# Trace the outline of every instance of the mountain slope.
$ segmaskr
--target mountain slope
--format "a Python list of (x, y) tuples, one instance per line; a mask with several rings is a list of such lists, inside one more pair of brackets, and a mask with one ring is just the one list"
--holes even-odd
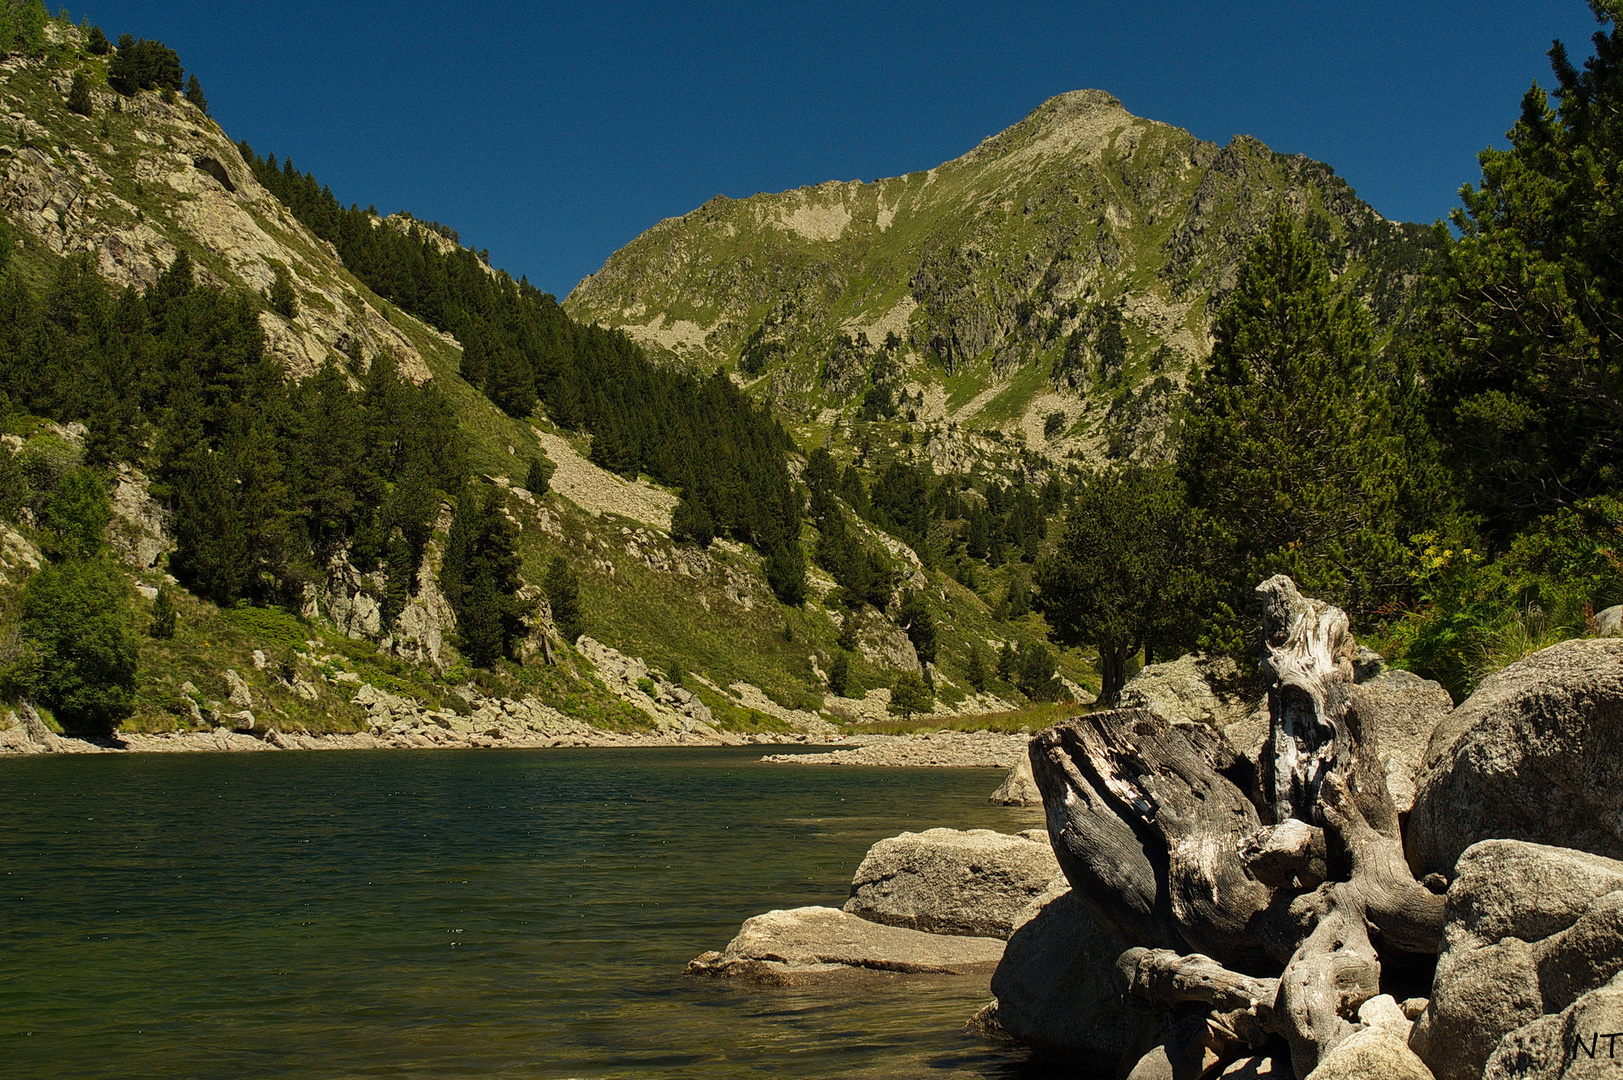
[(1326, 166), (1302, 157), (1281, 155), (1243, 135), (1222, 148), (1165, 124), (1134, 117), (1110, 94), (1090, 90), (1055, 96), (1013, 127), (935, 169), (872, 182), (836, 182), (734, 201), (718, 196), (683, 217), (663, 221), (616, 253), (567, 297), (565, 308), (582, 319), (622, 328), (652, 349), (697, 367), (734, 365), (782, 409), (820, 430), (838, 416), (871, 420), (888, 416), (1017, 433), (1048, 457), (1126, 455), (1151, 446), (1189, 366), (1207, 353), (1211, 313), (1233, 284), (1242, 253), (1276, 210), (1304, 220), (1329, 251), (1344, 286), (1365, 298), (1382, 326), (1402, 317), (1430, 243), (1424, 228), (1385, 222)]

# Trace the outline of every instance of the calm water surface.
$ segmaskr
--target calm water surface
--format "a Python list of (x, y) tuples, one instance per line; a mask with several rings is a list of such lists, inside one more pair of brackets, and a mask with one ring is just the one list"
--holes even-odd
[(909, 1077), (1043, 1078), (1046, 1068), (962, 1033), (963, 1021), (988, 998), (985, 979), (886, 979), (830, 990), (750, 989), (681, 975), (687, 959), (727, 942), (744, 918), (773, 907), (842, 903), (859, 858), (877, 838), (938, 825), (1016, 830), (1040, 824), (1040, 811), (992, 808), (985, 797), (1001, 778), (991, 770), (802, 768), (759, 764), (760, 748), (706, 749), (142, 755), (0, 760), (0, 1077)]

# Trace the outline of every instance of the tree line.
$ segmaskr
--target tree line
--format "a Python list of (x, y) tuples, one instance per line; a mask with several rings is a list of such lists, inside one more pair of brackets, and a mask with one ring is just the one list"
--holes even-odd
[(682, 492), (675, 516), (677, 534), (704, 544), (721, 535), (754, 545), (765, 557), (769, 584), (782, 602), (798, 605), (805, 597), (805, 565), (799, 542), (803, 502), (786, 466), (794, 442), (764, 407), (755, 405), (722, 373), (701, 377), (657, 365), (625, 333), (573, 321), (551, 295), (489, 268), (481, 254), (443, 243), (448, 230), (409, 221), (400, 229), (370, 209), (344, 208), (328, 188), (287, 160), (278, 167), (274, 155), (261, 159), (246, 142), (239, 148), (257, 178), (318, 236), (334, 244), (347, 268), (378, 294), (455, 337), (464, 346), (460, 374), (510, 416), (528, 417), (539, 403), (560, 427), (592, 433), (591, 460), (621, 475), (645, 474)]

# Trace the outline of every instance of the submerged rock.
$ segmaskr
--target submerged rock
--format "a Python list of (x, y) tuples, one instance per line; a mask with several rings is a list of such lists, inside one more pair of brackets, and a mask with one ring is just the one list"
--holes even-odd
[(851, 975), (863, 971), (957, 975), (990, 972), (1002, 956), (1005, 943), (999, 939), (932, 934), (874, 923), (831, 907), (811, 907), (771, 911), (744, 921), (739, 933), (722, 952), (706, 952), (688, 964), (689, 974), (746, 979), (767, 984), (790, 985)]
[(1028, 754), (1021, 756), (1011, 767), (1002, 784), (988, 799), (992, 803), (1009, 806), (1030, 806), (1042, 804), (1042, 797), (1034, 778)]

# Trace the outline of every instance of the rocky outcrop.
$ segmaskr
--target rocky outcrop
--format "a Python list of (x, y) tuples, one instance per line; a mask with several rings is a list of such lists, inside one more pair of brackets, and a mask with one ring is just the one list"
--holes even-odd
[(156, 566), (162, 555), (174, 546), (168, 533), (166, 515), (162, 507), (150, 494), (148, 478), (137, 470), (121, 463), (110, 496), (112, 521), (108, 530), (108, 538), (114, 548), (128, 564), (139, 569), (148, 569)]
[(1238, 667), (1232, 658), (1185, 655), (1177, 660), (1145, 666), (1124, 685), (1118, 696), (1118, 707), (1147, 709), (1173, 722), (1203, 723), (1220, 731), (1248, 716), (1255, 707), (1261, 689), (1244, 686)]
[(1358, 1010), (1358, 1019), (1364, 1026), (1331, 1050), (1308, 1076), (1306, 1080), (1434, 1080), (1433, 1074), (1407, 1044), (1411, 1023), (1391, 996), (1382, 994), (1367, 1001)]
[(996, 804), (1010, 806), (1026, 806), (1041, 805), (1042, 797), (1032, 773), (1029, 755), (1021, 755), (1009, 771), (1003, 782), (989, 797), (989, 801)]
[(1623, 859), (1623, 758), (1616, 751), (1623, 742), (1623, 639), (1571, 640), (1543, 650), (1492, 675), (1434, 730), (1420, 777), (1407, 840), (1410, 863), (1421, 873), (1453, 874), (1455, 861), (1472, 843), (1492, 837), (1558, 845)]
[(1118, 1064), (1135, 1062), (1149, 1049), (1154, 1020), (1126, 1008), (1113, 976), (1114, 963), (1128, 944), (1098, 922), (1074, 893), (1066, 891), (1049, 901), (1012, 935), (991, 981), (995, 1001), (981, 1021), (995, 1024), (1011, 1037), (1056, 1060), (1087, 1066), (1105, 1076), (1114, 1073)]
[(648, 666), (641, 658), (627, 656), (583, 634), (575, 644), (580, 654), (592, 663), (608, 689), (650, 716), (659, 732), (692, 732), (702, 735), (714, 735), (713, 716), (710, 709), (689, 689), (671, 683)]
[(905, 928), (881, 925), (829, 907), (805, 907), (788, 910), (774, 910), (745, 921), (738, 935), (720, 952), (705, 952), (688, 965), (689, 974), (746, 979), (769, 984), (790, 985), (851, 975), (860, 971), (926, 974), (967, 974), (991, 971), (1003, 954), (1004, 942), (998, 939), (931, 934)]
[(880, 841), (871, 847), (855, 874), (844, 911), (870, 921), (933, 933), (1006, 939), (1036, 912), (1041, 903), (1067, 889), (1044, 830), (1011, 835), (984, 829), (964, 831), (936, 827), (920, 833), (907, 832)]
[(1504, 1038), (1550, 1014), (1561, 1013), (1582, 996), (1607, 984), (1623, 967), (1623, 863), (1579, 851), (1508, 840), (1487, 840), (1470, 847), (1458, 861), (1458, 875), (1448, 890), (1444, 937), (1429, 1005), (1415, 1027), (1410, 1044), (1441, 1080), (1476, 1080)]

